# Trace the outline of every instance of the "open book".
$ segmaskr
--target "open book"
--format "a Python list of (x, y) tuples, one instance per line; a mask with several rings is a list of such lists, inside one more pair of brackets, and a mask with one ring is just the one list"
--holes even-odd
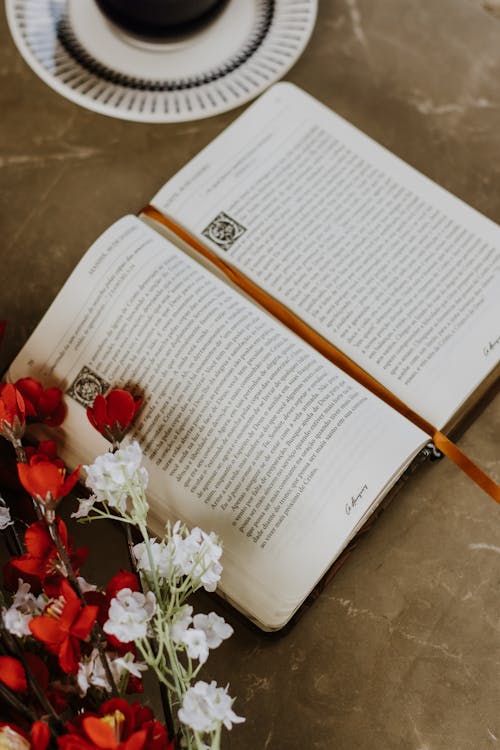
[(247, 291), (262, 289), (294, 319), (303, 321), (429, 422), (446, 431), (498, 373), (500, 346), (500, 231), (496, 225), (415, 171), (296, 87), (282, 82), (269, 90), (213, 142), (162, 187), (141, 217), (127, 216), (108, 228), (87, 252), (8, 371), (11, 381), (28, 374), (65, 389), (70, 413), (60, 435), (62, 455), (70, 465), (89, 462), (108, 445), (87, 423), (84, 406), (110, 387), (128, 387), (146, 399), (135, 432), (146, 454), (153, 529), (174, 518), (218, 532), (224, 545), (222, 592), (232, 603), (266, 630), (282, 628), (430, 438), (428, 434), (336, 366), (229, 281), (195, 249), (202, 247), (238, 278), (248, 279)]

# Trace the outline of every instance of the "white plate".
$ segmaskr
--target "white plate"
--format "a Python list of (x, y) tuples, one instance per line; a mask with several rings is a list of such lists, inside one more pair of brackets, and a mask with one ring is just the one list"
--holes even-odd
[(94, 0), (6, 0), (7, 17), (12, 35), (19, 50), (32, 69), (51, 87), (67, 98), (96, 112), (128, 120), (147, 122), (177, 122), (204, 118), (232, 109), (253, 98), (285, 74), (301, 55), (312, 32), (316, 16), (317, 0), (230, 0), (208, 24), (197, 31), (160, 40), (148, 40), (123, 32), (103, 15)]

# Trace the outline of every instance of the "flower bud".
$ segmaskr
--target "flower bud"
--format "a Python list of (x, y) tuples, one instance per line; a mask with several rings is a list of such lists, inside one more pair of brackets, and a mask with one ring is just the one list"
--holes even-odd
[(141, 399), (135, 399), (128, 391), (121, 389), (114, 389), (105, 396), (97, 395), (92, 406), (87, 409), (87, 416), (92, 425), (107, 439), (113, 443), (119, 443), (123, 438), (134, 419), (141, 404)]
[(7, 384), (0, 387), (0, 434), (8, 440), (14, 443), (19, 441), (24, 434), (25, 428), (25, 403), (21, 394), (13, 384)]

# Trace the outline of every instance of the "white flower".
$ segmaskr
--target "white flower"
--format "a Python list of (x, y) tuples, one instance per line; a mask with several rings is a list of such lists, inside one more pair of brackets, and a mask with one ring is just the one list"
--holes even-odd
[(7, 725), (0, 728), (0, 747), (9, 749), (10, 750), (30, 750), (31, 744), (27, 739)]
[(97, 649), (93, 649), (90, 655), (80, 661), (76, 679), (79, 690), (81, 696), (85, 696), (89, 688), (93, 686), (104, 689), (110, 689), (106, 678), (106, 674)]
[(140, 592), (134, 592), (129, 588), (124, 588), (119, 591), (111, 601), (108, 613), (108, 619), (103, 627), (105, 632), (114, 636), (123, 643), (127, 643), (147, 636), (148, 629), (148, 623), (154, 615), (156, 608), (156, 599), (153, 592), (149, 592), (145, 595)]
[(0, 507), (0, 530), (6, 529), (10, 525), (14, 523), (11, 518), (9, 509), (1, 504)]
[(178, 713), (179, 720), (191, 727), (195, 732), (213, 732), (221, 722), (229, 731), (234, 723), (242, 723), (245, 719), (236, 715), (232, 710), (232, 700), (227, 693), (227, 688), (218, 688), (214, 680), (209, 684), (203, 681), (198, 681), (195, 685), (189, 688), (184, 695), (182, 706)]
[[(156, 572), (160, 580), (170, 578), (174, 568), (172, 553), (171, 549), (163, 543), (159, 543), (153, 538), (149, 540), (149, 548), (150, 552)], [(147, 547), (145, 541), (135, 545), (133, 549), (137, 564), (137, 568), (149, 574), (152, 572)]]
[[(97, 649), (93, 649), (90, 655), (83, 658), (79, 665), (77, 676), (77, 682), (81, 696), (85, 696), (91, 686), (104, 689), (110, 692), (111, 690), (103, 664)], [(139, 678), (142, 672), (146, 670), (147, 666), (140, 662), (135, 662), (135, 656), (129, 652), (123, 657), (119, 657), (108, 651), (106, 654), (111, 673), (116, 683), (120, 683), (125, 671)]]
[(199, 614), (195, 615), (193, 622), (195, 628), (204, 632), (206, 637), (208, 647), (212, 649), (217, 647), (221, 644), (223, 640), (229, 638), (233, 633), (233, 628), (221, 617), (214, 612), (212, 612), (207, 615), (203, 614)]
[(135, 655), (129, 652), (124, 656), (115, 658), (111, 666), (115, 680), (119, 680), (125, 671), (138, 678), (140, 678), (142, 672), (147, 671), (147, 665), (142, 662), (135, 662)]
[(71, 514), (71, 518), (80, 518), (87, 517), (94, 505), (98, 498), (94, 495), (92, 495), (88, 498), (78, 498), (79, 505), (78, 510)]
[(218, 537), (212, 532), (208, 534), (196, 527), (187, 536), (183, 535), (178, 521), (173, 528), (172, 537), (168, 546), (173, 547), (173, 554), (174, 562), (184, 575), (190, 575), (194, 580), (198, 579), (206, 591), (215, 591), (223, 568), (218, 561), (222, 554), (222, 548), (219, 543)]
[(206, 636), (204, 631), (191, 628), (185, 631), (181, 641), (185, 645), (188, 656), (192, 659), (199, 659), (200, 663), (201, 664), (205, 663), (208, 657), (209, 650)]
[(170, 626), (171, 630), (172, 640), (176, 643), (181, 642), (186, 631), (193, 620), (192, 616), (193, 608), (192, 606), (186, 604), (177, 611), (174, 615)]
[(222, 548), (218, 542), (218, 538), (216, 534), (212, 532), (208, 534), (198, 528), (194, 528), (191, 532), (191, 537), (197, 544), (199, 549), (198, 554), (198, 562), (195, 566), (192, 573), (193, 577), (199, 577), (203, 586), (207, 591), (212, 592), (216, 589), (222, 571), (222, 567), (218, 561), (222, 554)]
[(2, 609), (2, 615), (5, 628), (11, 633), (19, 637), (28, 636), (32, 634), (29, 628), (29, 623), (33, 617), (41, 615), (46, 603), (43, 596), (35, 597), (30, 591), (30, 584), (23, 582), (20, 578), (17, 592), (13, 599), (12, 605), (7, 609)]
[(106, 502), (111, 506), (123, 512), (127, 510), (127, 498), (133, 493), (142, 493), (147, 486), (148, 476), (146, 470), (141, 466), (142, 456), (141, 448), (136, 441), (113, 453), (109, 452), (98, 457), (92, 465), (83, 467), (87, 473), (86, 485), (93, 491), (97, 502)]
[(172, 556), (175, 566), (178, 570), (178, 575), (189, 575), (193, 565), (192, 555), (194, 551), (193, 545), (189, 542), (189, 534), (186, 528), (181, 525), (180, 521), (177, 521), (172, 529), (171, 538), (168, 543), (168, 547)]

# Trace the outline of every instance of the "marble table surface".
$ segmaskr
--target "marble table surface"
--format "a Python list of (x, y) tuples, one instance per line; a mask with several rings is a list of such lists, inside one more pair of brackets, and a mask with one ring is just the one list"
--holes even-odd
[[(479, 750), (500, 747), (500, 509), (446, 460), (424, 467), (411, 478), (315, 604), (284, 637), (267, 637), (226, 611), (237, 633), (211, 659), (210, 674), (239, 698), (235, 707), (248, 720), (226, 737), (225, 748), (372, 750)], [(320, 0), (318, 22), (308, 48), (287, 76), (418, 169), (492, 219), (500, 221), (500, 0)], [(14, 47), (2, 12), (0, 20), (0, 177), (1, 275), (0, 318), (9, 318), (9, 329), (0, 357), (1, 370), (13, 358), (88, 245), (115, 219), (144, 205), (161, 184), (234, 119), (236, 111), (203, 121), (172, 125), (147, 125), (114, 120), (82, 109), (56, 94), (32, 73)], [(500, 397), (493, 397), (460, 438), (460, 445), (499, 481), (500, 477)], [(106, 558), (117, 564), (124, 551), (113, 529), (92, 530), (92, 544), (107, 545)], [(94, 561), (94, 572), (102, 577), (102, 560)]]

